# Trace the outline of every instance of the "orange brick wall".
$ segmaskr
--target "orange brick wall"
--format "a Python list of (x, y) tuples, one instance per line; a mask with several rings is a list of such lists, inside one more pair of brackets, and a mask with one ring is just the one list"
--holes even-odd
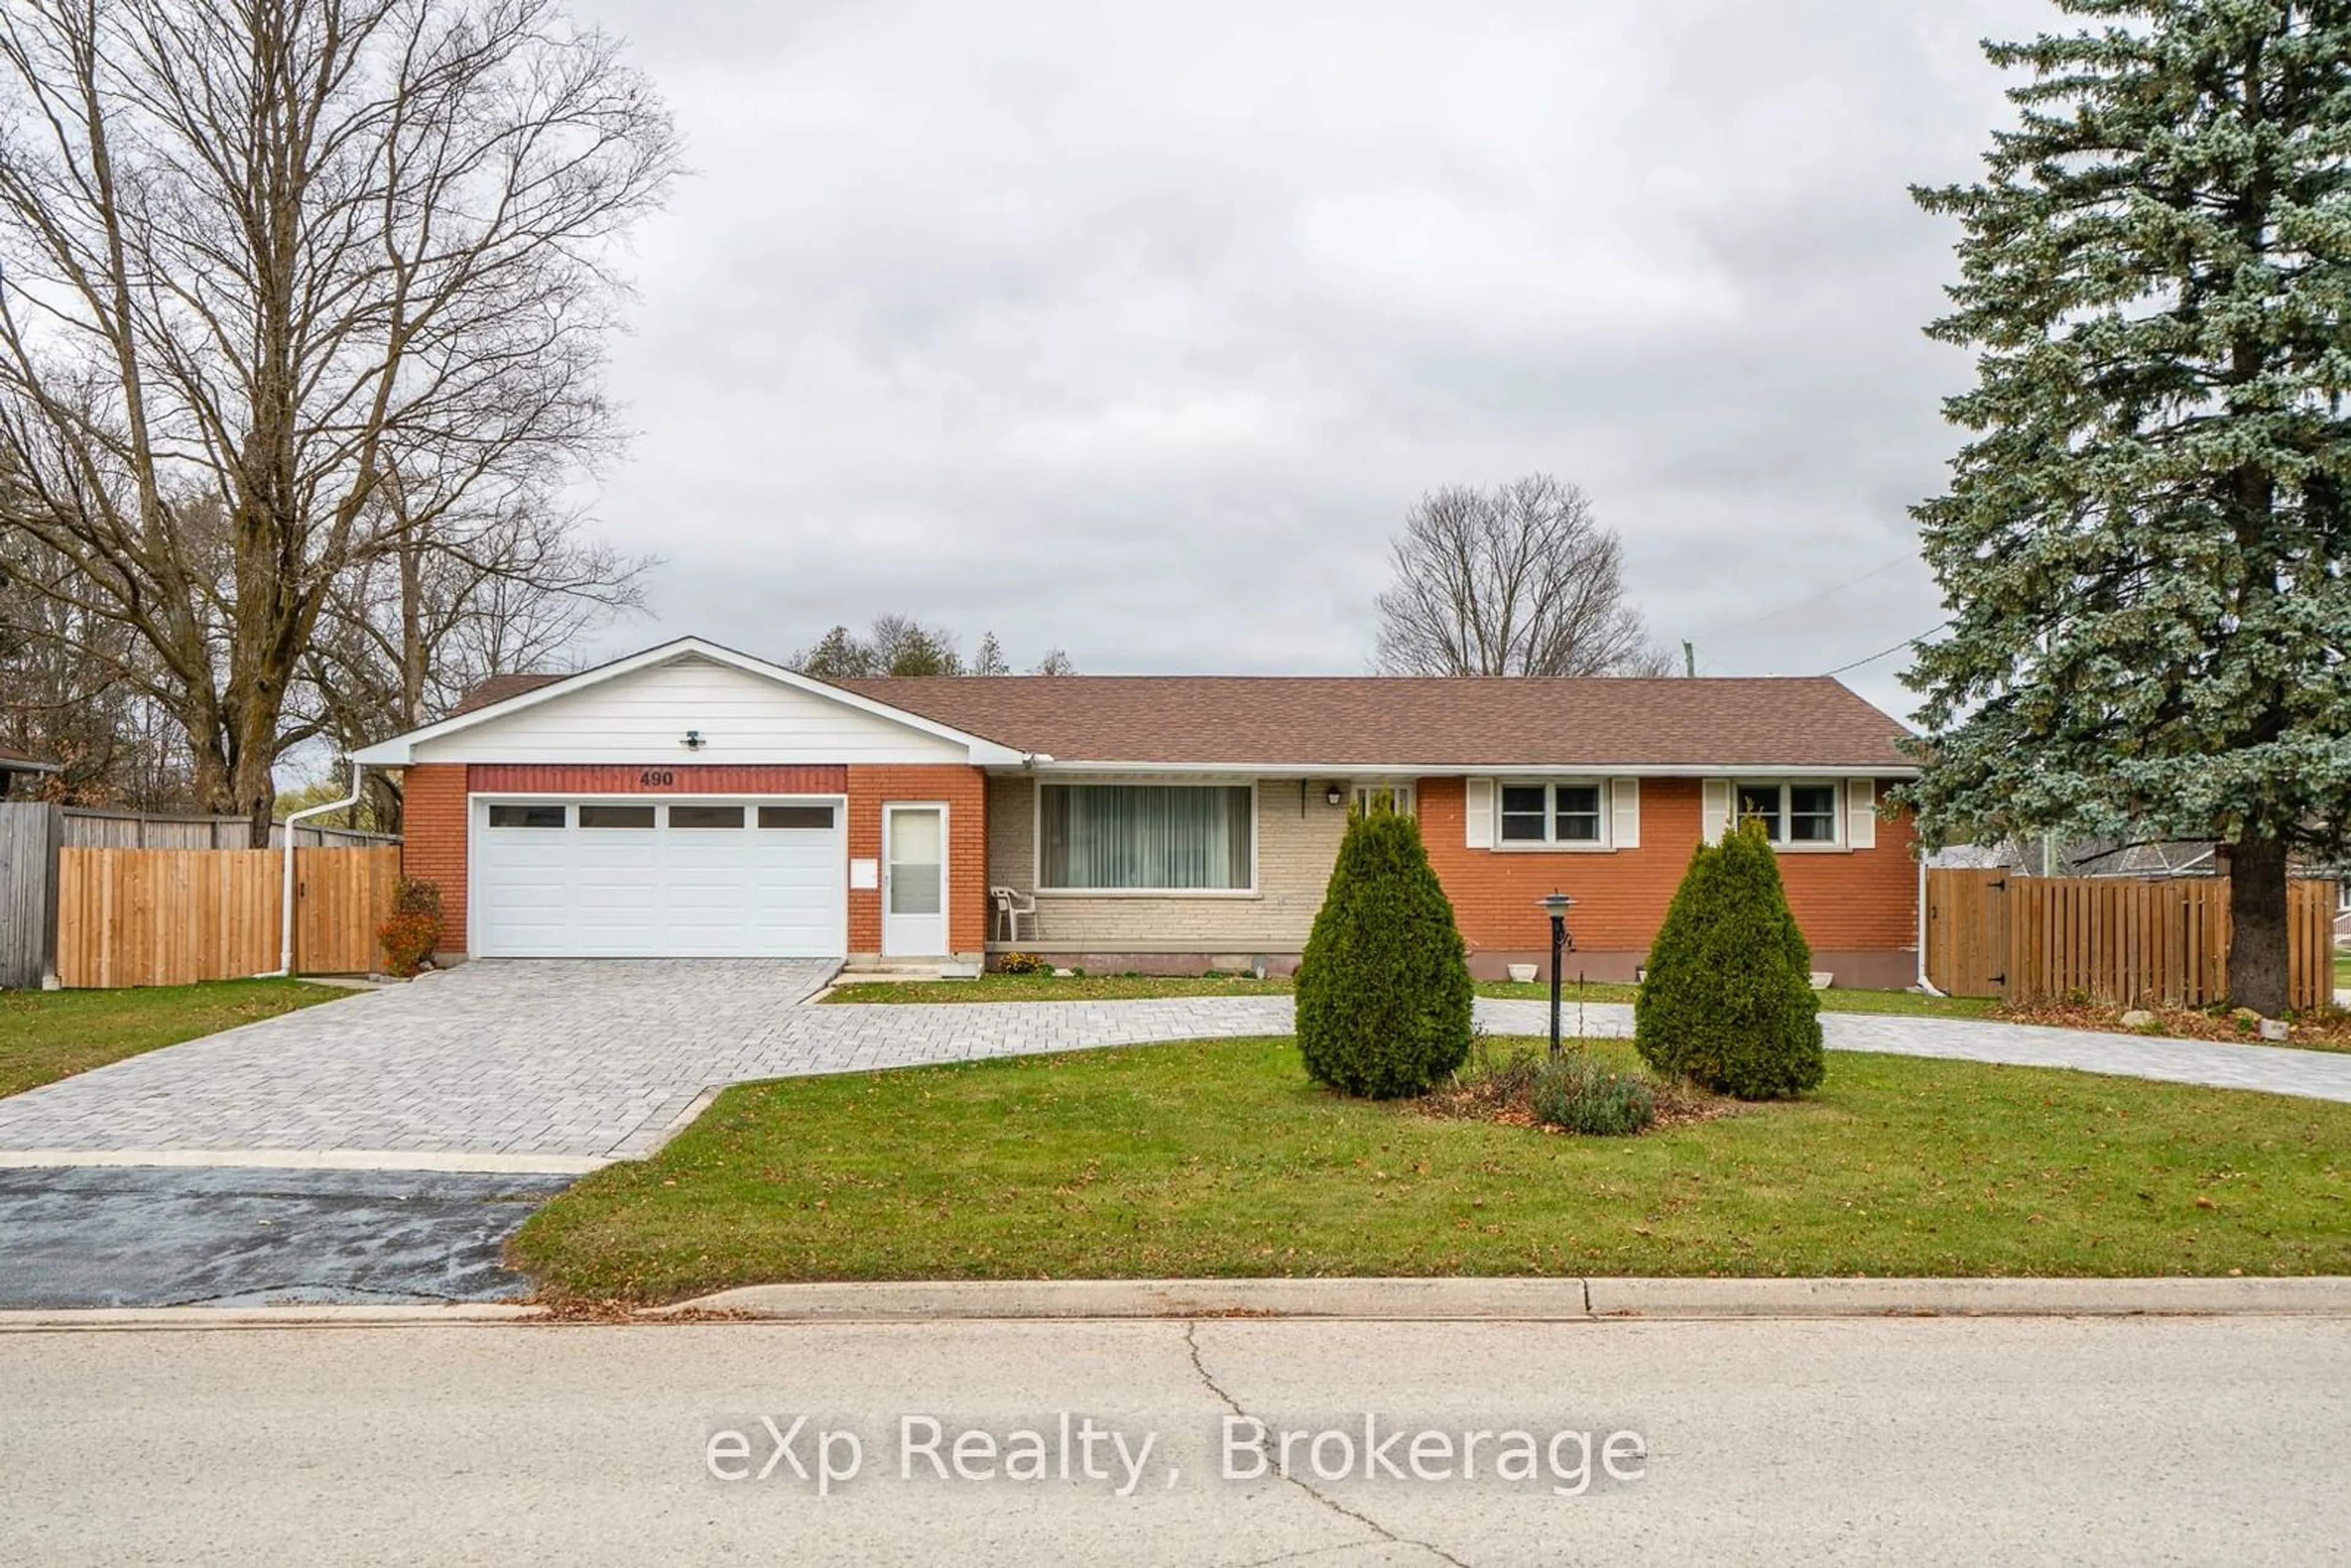
[[(961, 765), (851, 765), (848, 769), (849, 853), (852, 859), (879, 857), (882, 852), (882, 807), (890, 801), (944, 801), (947, 804), (949, 940), (956, 952), (977, 954), (985, 946), (989, 914), (985, 775), (977, 768)], [(881, 948), (881, 909), (879, 891), (852, 887), (848, 894), (849, 952), (875, 955)]]
[(466, 949), (468, 801), (466, 768), (461, 764), (421, 764), (406, 768), (402, 780), (402, 865), (404, 875), (434, 881), (443, 894), (443, 931), (439, 952), (462, 955)]
[[(1431, 779), (1419, 782), (1418, 810), (1431, 860), (1450, 897), (1473, 956), (1480, 952), (1548, 957), (1549, 923), (1535, 901), (1557, 888), (1577, 900), (1568, 922), (1579, 952), (1641, 956), (1653, 939), (1700, 836), (1702, 787), (1698, 779), (1648, 779), (1641, 781), (1640, 848), (1609, 852), (1497, 852), (1466, 847), (1464, 779)], [(1877, 824), (1876, 847), (1863, 852), (1783, 853), (1779, 862), (1792, 908), (1809, 943), (1819, 953), (1896, 953), (1916, 946), (1916, 866), (1910, 857), (1912, 834), (1907, 817)]]

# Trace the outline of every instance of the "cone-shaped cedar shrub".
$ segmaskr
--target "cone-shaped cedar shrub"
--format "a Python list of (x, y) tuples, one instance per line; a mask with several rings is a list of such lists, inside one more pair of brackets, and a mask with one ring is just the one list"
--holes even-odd
[(1453, 909), (1429, 863), (1415, 819), (1383, 809), (1352, 820), (1303, 956), (1296, 983), (1296, 1032), (1308, 1072), (1313, 1079), (1349, 1094), (1390, 1098), (1422, 1094), (1459, 1068), (1467, 1058), (1472, 1039), (1472, 988)]
[(1646, 977), (1635, 1003), (1635, 1046), (1649, 1066), (1744, 1100), (1783, 1098), (1818, 1087), (1826, 1073), (1822, 1032), (1809, 976), (1810, 952), (1788, 906), (1774, 852), (1756, 824), (1728, 831), (1719, 845), (1699, 845), (1649, 954)]

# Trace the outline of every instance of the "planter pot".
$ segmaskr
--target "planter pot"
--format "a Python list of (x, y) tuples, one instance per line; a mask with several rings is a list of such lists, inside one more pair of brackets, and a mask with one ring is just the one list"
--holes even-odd
[(1510, 979), (1515, 983), (1525, 984), (1533, 982), (1538, 973), (1538, 966), (1533, 964), (1513, 963), (1506, 967)]

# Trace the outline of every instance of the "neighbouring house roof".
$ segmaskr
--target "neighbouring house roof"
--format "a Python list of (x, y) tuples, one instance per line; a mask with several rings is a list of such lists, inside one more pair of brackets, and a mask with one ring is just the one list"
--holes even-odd
[(0, 772), (57, 773), (62, 771), (61, 765), (31, 755), (6, 746), (0, 746)]
[(463, 694), (447, 716), (459, 716), (569, 678), (564, 673), (518, 673), (493, 674)]
[(1475, 678), (1077, 675), (845, 679), (841, 686), (1058, 763), (1426, 768), (1869, 768), (1898, 776), (1915, 771), (1916, 762), (1895, 746), (1908, 731), (1836, 681), (1826, 678)]

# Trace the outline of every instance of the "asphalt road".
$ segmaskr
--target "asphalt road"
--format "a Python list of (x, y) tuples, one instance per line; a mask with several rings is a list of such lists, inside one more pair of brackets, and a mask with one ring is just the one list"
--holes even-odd
[(2351, 1413), (2351, 1319), (1959, 1320), (1442, 1325), (1286, 1321), (359, 1328), (0, 1333), (0, 1562), (186, 1562), (1146, 1563), (2327, 1563), (2351, 1552), (2351, 1497), (2341, 1470)]
[(0, 1169), (0, 1309), (262, 1305), (283, 1302), (401, 1303), (493, 1301), (528, 1293), (529, 1281), (499, 1263), (504, 1242), (537, 1206), (572, 1179), (562, 1176), (370, 1171), (89, 1166)]

